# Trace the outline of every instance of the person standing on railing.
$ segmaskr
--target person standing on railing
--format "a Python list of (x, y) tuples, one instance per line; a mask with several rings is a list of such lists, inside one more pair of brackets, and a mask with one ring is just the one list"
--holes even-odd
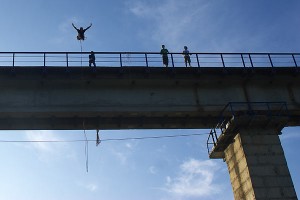
[(160, 54), (162, 55), (163, 63), (167, 68), (168, 66), (168, 53), (169, 53), (168, 49), (165, 48), (165, 45), (162, 45), (162, 50), (161, 48)]
[(95, 68), (96, 66), (95, 59), (95, 55), (93, 51), (92, 50), (89, 56), (89, 66), (90, 68), (92, 63)]
[(184, 55), (185, 66), (187, 67), (187, 63), (189, 63), (189, 67), (191, 67), (191, 62), (190, 55), (193, 55), (191, 54), (190, 53), (187, 46), (184, 46), (184, 49), (182, 54)]
[(78, 29), (72, 22), (72, 26), (76, 29), (78, 33), (77, 38), (77, 40), (84, 40), (85, 38), (85, 34), (84, 36), (85, 31), (89, 29), (92, 25), (92, 22), (87, 28), (83, 29), (83, 27), (81, 27)]

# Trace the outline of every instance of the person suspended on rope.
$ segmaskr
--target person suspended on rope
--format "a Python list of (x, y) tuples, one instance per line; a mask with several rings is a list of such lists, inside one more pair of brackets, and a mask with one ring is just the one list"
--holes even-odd
[(77, 36), (77, 40), (84, 40), (85, 38), (85, 34), (84, 36), (85, 31), (89, 29), (92, 25), (92, 22), (88, 27), (84, 29), (85, 28), (81, 27), (78, 29), (72, 22), (72, 26), (75, 27), (73, 28), (77, 30), (78, 34)]

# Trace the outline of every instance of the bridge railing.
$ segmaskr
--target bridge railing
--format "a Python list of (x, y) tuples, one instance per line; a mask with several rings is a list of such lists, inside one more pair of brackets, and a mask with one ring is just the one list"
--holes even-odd
[(253, 117), (261, 115), (265, 116), (269, 118), (276, 117), (289, 117), (289, 113), (288, 108), (286, 102), (229, 102), (222, 110), (220, 113), (219, 120), (215, 127), (212, 128), (209, 134), (207, 141), (207, 146), (208, 154), (210, 154), (218, 142), (220, 135), (222, 135), (228, 127), (228, 122), (233, 118), (238, 118), (242, 116), (246, 116)]
[[(192, 67), (243, 67), (247, 68), (256, 67), (300, 67), (300, 53), (195, 53), (191, 52), (190, 58)], [(25, 67), (29, 66), (32, 67), (75, 67), (88, 66), (88, 58), (89, 52), (0, 52), (0, 66)], [(157, 52), (95, 52), (96, 62), (98, 67), (104, 66), (107, 67), (163, 67), (161, 55)], [(169, 67), (185, 67), (184, 57), (183, 57), (182, 53), (168, 53), (169, 63)]]

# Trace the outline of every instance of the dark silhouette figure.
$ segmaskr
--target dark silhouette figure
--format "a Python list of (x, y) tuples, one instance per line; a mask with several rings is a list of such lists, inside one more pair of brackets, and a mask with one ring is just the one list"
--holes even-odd
[(182, 54), (184, 55), (185, 66), (187, 67), (187, 63), (189, 63), (189, 67), (191, 67), (191, 62), (190, 55), (193, 55), (191, 54), (190, 54), (187, 46), (184, 46), (184, 50)]
[(85, 38), (85, 34), (84, 36), (85, 31), (89, 29), (92, 25), (92, 22), (87, 28), (83, 29), (83, 27), (81, 27), (78, 29), (72, 22), (72, 26), (76, 29), (78, 33), (77, 38), (77, 40), (84, 40)]
[(162, 50), (161, 48), (160, 54), (162, 55), (163, 63), (167, 68), (168, 66), (168, 53), (169, 53), (168, 49), (165, 48), (165, 45), (162, 45)]
[(93, 51), (91, 51), (91, 54), (89, 56), (89, 66), (90, 68), (92, 63), (95, 68), (96, 66), (95, 59), (95, 55)]

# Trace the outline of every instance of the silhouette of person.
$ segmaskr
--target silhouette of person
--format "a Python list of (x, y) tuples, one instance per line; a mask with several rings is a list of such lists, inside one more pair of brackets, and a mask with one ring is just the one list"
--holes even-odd
[(84, 36), (85, 31), (89, 29), (92, 25), (92, 22), (87, 28), (83, 29), (83, 27), (81, 27), (78, 29), (72, 22), (72, 26), (76, 29), (78, 33), (77, 38), (77, 40), (84, 40), (85, 38), (85, 34)]
[(184, 55), (185, 66), (187, 67), (187, 63), (189, 63), (189, 67), (191, 67), (191, 62), (190, 55), (193, 55), (191, 54), (190, 54), (187, 46), (184, 46), (184, 49), (182, 54)]
[(92, 50), (89, 56), (89, 66), (90, 68), (92, 63), (95, 68), (96, 66), (95, 59), (95, 55), (93, 51)]
[(161, 48), (160, 54), (162, 55), (163, 63), (167, 68), (168, 66), (168, 53), (169, 53), (168, 49), (165, 48), (165, 45), (162, 45), (162, 50)]

